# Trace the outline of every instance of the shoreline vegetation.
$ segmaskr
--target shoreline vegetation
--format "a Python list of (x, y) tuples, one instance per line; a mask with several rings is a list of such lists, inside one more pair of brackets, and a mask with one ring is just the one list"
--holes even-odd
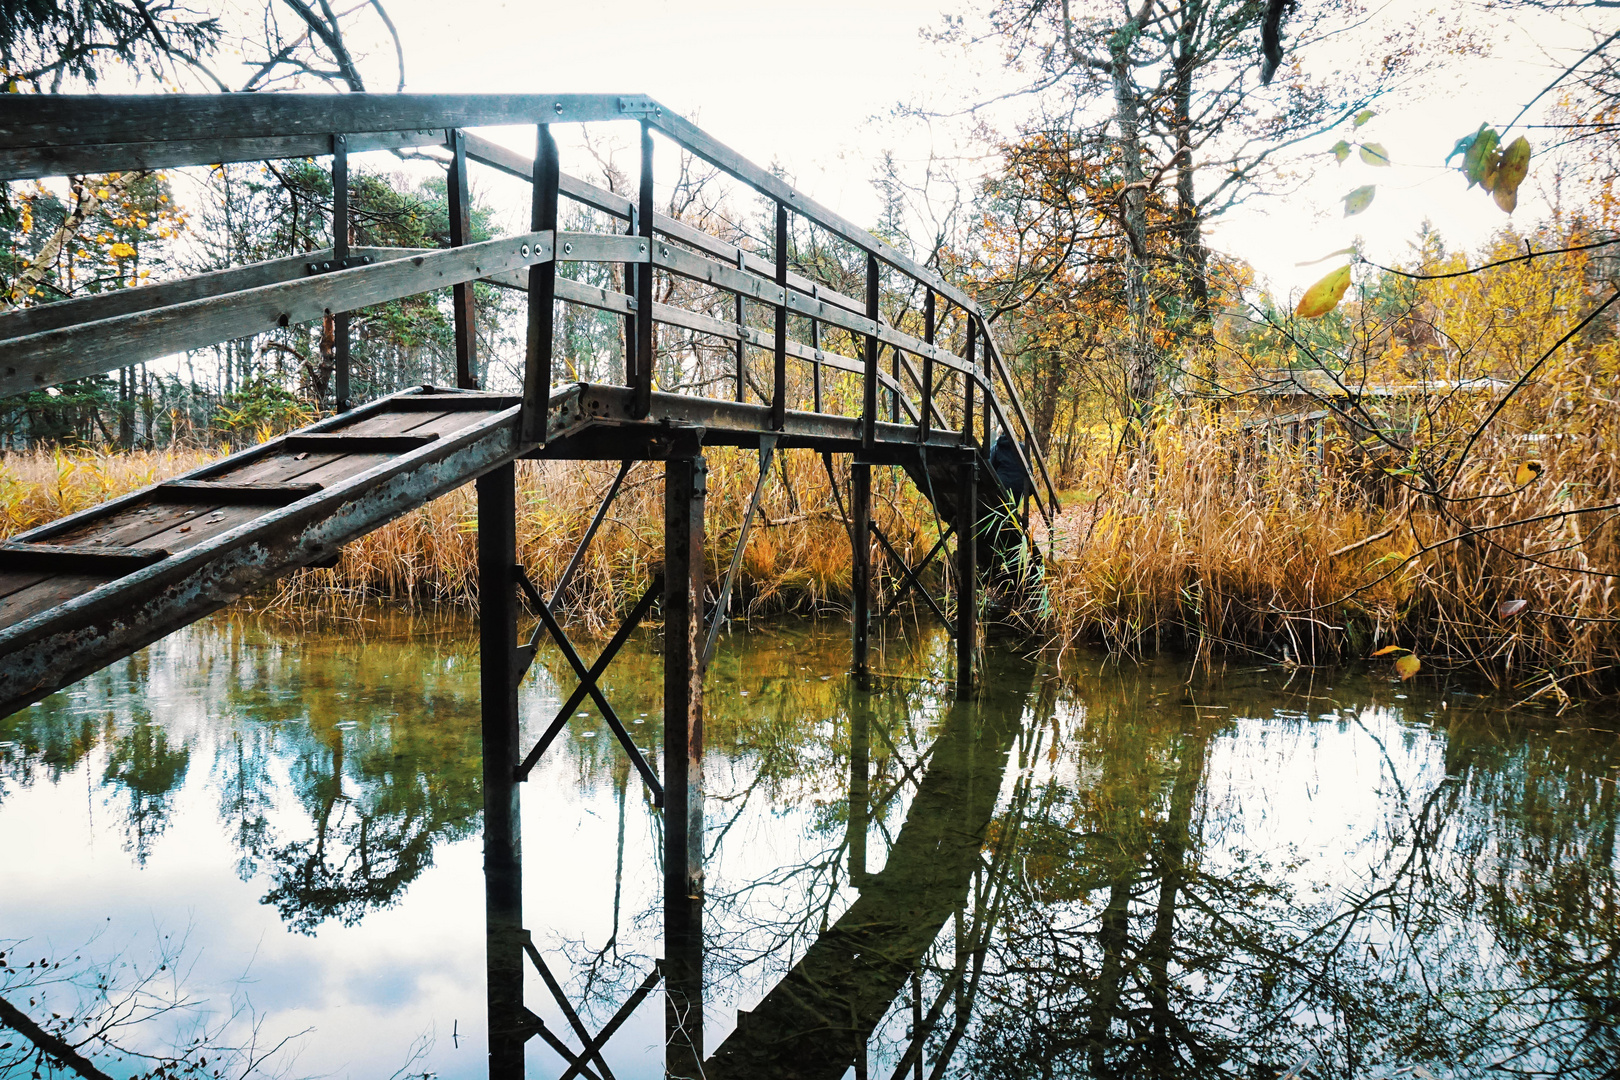
[[(1589, 433), (1543, 442), (1535, 481), (1514, 485), (1523, 449), (1514, 438), (1486, 437), (1473, 449), (1465, 477), (1439, 505), (1327, 441), (1257, 451), (1252, 425), (1192, 409), (1156, 425), (1146, 448), (1090, 454), (1070, 476), (1054, 543), (1035, 517), (1033, 539), (1054, 554), (1036, 598), (1012, 617), (1032, 639), (1057, 650), (1090, 645), (1128, 659), (1163, 651), (1190, 653), (1203, 662), (1241, 655), (1309, 666), (1363, 658), (1394, 644), (1421, 657), (1424, 678), (1467, 670), (1506, 691), (1559, 704), (1619, 689), (1620, 617), (1612, 577), (1591, 570), (1618, 562), (1611, 531), (1560, 512), (1575, 476), (1590, 490), (1615, 490), (1614, 424), (1594, 409)], [(470, 606), (476, 603), (476, 512), (469, 485), (347, 546), (336, 568), (300, 571), (242, 604), (277, 618), (340, 614), (366, 602)], [(777, 456), (734, 592), (731, 617), (847, 612), (851, 555), (844, 523), (820, 457), (798, 451)], [(124, 452), (56, 448), (0, 454), (0, 534), (8, 536), (204, 464), (227, 449), (177, 448)], [(661, 467), (651, 461), (634, 465), (565, 597), (564, 617), (587, 634), (605, 635), (636, 600), (662, 559)], [(519, 557), (543, 592), (551, 591), (613, 478), (616, 462), (519, 463)], [(708, 590), (717, 595), (758, 470), (753, 452), (710, 448)], [(874, 470), (874, 518), (907, 561), (915, 564), (940, 535), (932, 509), (898, 470)], [(880, 611), (899, 575), (874, 544)], [(938, 559), (927, 578), (938, 595), (949, 586)], [(843, 492), (848, 468), (834, 462)]]

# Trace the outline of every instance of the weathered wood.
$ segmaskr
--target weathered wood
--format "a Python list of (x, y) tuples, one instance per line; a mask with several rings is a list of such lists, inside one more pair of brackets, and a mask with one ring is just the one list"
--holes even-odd
[[(0, 178), (10, 180), (137, 170), (154, 170), (188, 166), (326, 156), (331, 150), (329, 133), (308, 134), (262, 138), (207, 137), (173, 141), (51, 145), (17, 148), (0, 148)], [(350, 149), (354, 153), (443, 144), (444, 129), (433, 129), (350, 135)]]
[(176, 304), (154, 310), (63, 327), (0, 342), (0, 396), (11, 395), (283, 326), (314, 321), (329, 311), (348, 311), (549, 260), (552, 237), (548, 234), (525, 234), (452, 249), (432, 252)]
[[(627, 363), (627, 381), (634, 393), (633, 411), (637, 418), (647, 416), (652, 388), (656, 344), (654, 321), (650, 318), (637, 318), (634, 329), (635, 341), (630, 363)], [(640, 125), (640, 168), (636, 217), (638, 235), (646, 245), (650, 254), (654, 246), (654, 150), (651, 129), (644, 118)], [(649, 268), (636, 274), (635, 293), (640, 314), (650, 314), (654, 300), (654, 277)]]
[[(464, 131), (456, 129), (450, 133), (449, 143), (452, 155), (447, 183), (449, 230), (449, 247), (462, 247), (471, 241), (471, 199)], [(476, 368), (476, 313), (474, 289), (471, 282), (461, 282), (453, 286), (452, 303), (456, 357), (456, 385), (462, 389), (477, 389)]]
[(56, 545), (29, 543), (0, 543), (0, 569), (7, 572), (34, 571), (55, 574), (76, 574), (106, 577), (116, 577), (131, 573), (169, 558), (171, 553), (168, 549), (153, 547), (106, 548), (89, 545)]
[[(779, 430), (783, 425), (786, 408), (787, 380), (786, 366), (788, 331), (788, 306), (784, 304), (776, 309), (773, 326), (773, 387), (771, 427)], [(787, 208), (779, 201), (775, 208), (774, 258), (775, 264), (775, 282), (782, 290), (785, 298), (787, 293), (789, 220)]]
[[(111, 318), (306, 277), (308, 264), (331, 261), (333, 252), (329, 248), (280, 259), (270, 260), (143, 286), (122, 289), (0, 313), (0, 342), (64, 327)], [(376, 249), (355, 249), (354, 255), (372, 254)]]
[(290, 451), (315, 451), (331, 453), (386, 453), (407, 452), (437, 441), (439, 434), (356, 434), (340, 431), (317, 433), (294, 433), (287, 438), (285, 448)]
[[(103, 147), (109, 151), (101, 161), (86, 162), (84, 171), (103, 172), (136, 167), (115, 151), (154, 143), (192, 142), (199, 144), (198, 155), (188, 162), (170, 161), (165, 164), (211, 164), (219, 161), (201, 146), (229, 131), (231, 139), (271, 139), (291, 136), (399, 132), (545, 122), (562, 123), (598, 121), (643, 115), (649, 100), (640, 95), (580, 94), (548, 95), (296, 94), (266, 93), (205, 95), (7, 95), (0, 103), (0, 149), (44, 151), (54, 146)], [(16, 178), (19, 173), (5, 172), (0, 178)]]
[[(525, 442), (543, 443), (546, 427), (546, 415), (553, 373), (556, 264), (554, 259), (531, 265), (528, 270), (527, 329), (520, 436)], [(559, 167), (558, 149), (548, 124), (539, 124), (537, 133), (538, 152), (532, 177), (531, 228), (535, 234), (553, 234), (557, 228)]]
[(154, 493), (154, 497), (161, 500), (208, 504), (223, 503), (282, 506), (319, 492), (324, 485), (314, 482), (229, 481), (199, 480), (172, 480), (160, 484)]

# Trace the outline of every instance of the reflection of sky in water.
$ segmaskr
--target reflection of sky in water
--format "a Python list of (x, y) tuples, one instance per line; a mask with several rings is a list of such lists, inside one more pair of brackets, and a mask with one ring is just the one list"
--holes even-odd
[[(143, 961), (166, 933), (185, 942), (184, 987), (220, 1016), (248, 1005), (269, 1040), (304, 1031), (287, 1056), (296, 1075), (389, 1076), (426, 1040), (412, 1073), (466, 1078), (483, 1074), (484, 956), (477, 750), (476, 643), (466, 622), (392, 617), (307, 636), (221, 619), (203, 623), (0, 724), (0, 939), (29, 938), (28, 952)], [(1307, 935), (1320, 904), (1345, 906), (1408, 859), (1414, 834), (1429, 837), (1434, 873), (1464, 874), (1482, 852), (1524, 866), (1479, 837), (1469, 795), (1502, 804), (1515, 757), (1480, 738), (1488, 768), (1461, 793), (1440, 790), (1463, 755), (1444, 734), (1469, 699), (1392, 687), (1380, 678), (1312, 682), (1307, 674), (1252, 668), (1191, 689), (1183, 668), (1092, 665), (1066, 692), (1030, 691), (1025, 727), (999, 772), (996, 830), (1024, 814), (1021, 874), (1048, 898), (1042, 917), (1095, 919), (1108, 891), (1095, 879), (1066, 901), (1057, 880), (1087, 858), (1106, 866), (1108, 844), (1151, 846), (1176, 806), (1169, 790), (1190, 731), (1205, 731), (1190, 864), (1209, 881), (1262, 880), (1292, 886), (1291, 899), (1258, 889), (1255, 908)], [(708, 1047), (719, 1044), (854, 897), (846, 884), (850, 720), (844, 627), (729, 635), (710, 675), (708, 703)], [(539, 946), (577, 994), (595, 977), (586, 1015), (599, 1027), (660, 954), (659, 819), (594, 709), (585, 711), (523, 789), (526, 920)], [(914, 795), (945, 714), (938, 682), (898, 680), (873, 699), (868, 872), (880, 873)], [(635, 641), (604, 682), (639, 744), (657, 747), (659, 662)], [(662, 1006), (654, 996), (609, 1043), (608, 1062), (624, 1078), (661, 1076)], [(884, 668), (925, 674), (944, 668), (945, 641), (889, 642)], [(557, 706), (555, 658), (525, 685), (525, 728), (537, 733)], [(911, 1018), (902, 1000), (873, 1035), (874, 1074), (894, 1067)], [(1182, 991), (1214, 1000), (1240, 994), (1242, 973), (1216, 965), (1183, 973)], [(1433, 941), (1466, 938), (1479, 968), (1502, 960), (1462, 914)], [(1392, 949), (1397, 919), (1354, 930), (1375, 957)], [(557, 1032), (568, 1027), (531, 971), (527, 1001)], [(528, 1045), (536, 1076), (561, 1070), (537, 1038)], [(1540, 761), (1547, 749), (1533, 733), (1516, 753)], [(1476, 724), (1497, 731), (1505, 721), (1474, 703)], [(1613, 775), (1613, 737), (1596, 735), (1607, 770)], [(1144, 893), (1132, 917), (1152, 914)]]

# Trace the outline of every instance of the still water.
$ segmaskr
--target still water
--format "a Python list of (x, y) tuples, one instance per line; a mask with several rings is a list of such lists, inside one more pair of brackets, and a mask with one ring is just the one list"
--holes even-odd
[[(1391, 684), (1384, 675), (1248, 666), (1210, 672), (1067, 656), (1062, 667), (996, 647), (979, 702), (953, 706), (945, 679), (950, 643), (917, 627), (887, 626), (875, 689), (861, 693), (846, 678), (847, 627), (825, 622), (730, 634), (707, 679), (703, 1076), (1268, 1077), (1305, 1060), (1307, 1077), (1620, 1076), (1620, 911), (1616, 907), (1617, 739), (1612, 710), (1550, 712), (1448, 685)], [(478, 1078), (486, 1068), (476, 632), (468, 619), (377, 614), (301, 631), (236, 615), (200, 623), (0, 724), (0, 996), (78, 1042), (100, 1025), (125, 1054), (86, 1044), (115, 1077), (146, 1073), (156, 1054), (211, 1058), (198, 1074)], [(661, 817), (595, 710), (585, 709), (523, 787), (525, 925), (585, 1029), (606, 1025), (662, 956)], [(651, 637), (628, 645), (604, 686), (640, 746), (658, 747), (660, 666)], [(626, 1018), (602, 1053), (621, 1080), (664, 1075), (665, 1007), (656, 991)], [(573, 684), (555, 656), (536, 666), (522, 693), (526, 739), (540, 732)], [(525, 999), (553, 1033), (578, 1048), (569, 1017), (532, 970)], [(537, 1037), (528, 1043), (529, 1076), (560, 1077), (565, 1061)], [(16, 1038), (0, 1055), (0, 1075), (30, 1076), (35, 1065)]]

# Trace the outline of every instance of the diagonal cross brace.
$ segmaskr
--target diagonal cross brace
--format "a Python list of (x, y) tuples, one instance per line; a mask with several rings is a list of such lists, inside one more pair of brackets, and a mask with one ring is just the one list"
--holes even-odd
[(576, 1069), (581, 1069), (586, 1058), (593, 1059), (604, 1080), (616, 1080), (601, 1052), (599, 1044), (594, 1041), (530, 937), (525, 934), (523, 948), (561, 1009), (570, 1026), (585, 1048), (576, 1056), (572, 1056), (571, 1065)]
[[(944, 623), (949, 634), (954, 638), (955, 634), (954, 627), (932, 595), (924, 588), (913, 570), (897, 552), (875, 521), (869, 522), (870, 530), (904, 575), (906, 587), (914, 588), (924, 599), (940, 620)], [(890, 609), (903, 593), (903, 589), (896, 593), (895, 601), (891, 602)], [(944, 538), (935, 547), (936, 552)], [(928, 558), (934, 557), (932, 551)], [(926, 565), (926, 559), (922, 565)]]
[(662, 591), (662, 575), (658, 575), (612, 637), (586, 675), (558, 711), (552, 722), (535, 745), (515, 769), (515, 778), (519, 783), (524, 781), (566, 724), (568, 719), (598, 681), (631, 634), (638, 626)]
[(914, 567), (910, 568), (913, 576), (903, 580), (879, 616), (880, 618), (888, 615), (896, 608), (908, 591), (914, 587), (921, 588), (917, 578), (944, 548), (945, 543), (954, 534), (955, 526), (951, 525), (946, 527), (934, 545), (920, 562)]
[(596, 1037), (587, 1044), (585, 1049), (558, 1080), (572, 1080), (575, 1076), (587, 1074), (583, 1061), (585, 1055), (597, 1053), (629, 1018), (651, 992), (662, 980), (662, 970), (660, 961)]
[(542, 1018), (525, 1007), (523, 1013), (529, 1029), (529, 1035), (539, 1035), (553, 1050), (570, 1063), (570, 1075), (582, 1075), (588, 1080), (603, 1080), (585, 1064), (585, 1055), (576, 1053), (548, 1027)]
[[(550, 633), (632, 762), (653, 794), (655, 806), (663, 807), (664, 801), (664, 790), (652, 769), (596, 683), (596, 679), (584, 663), (522, 567), (518, 566), (514, 570), (519, 584), (530, 601), (546, 630)], [(529, 649), (533, 649), (538, 642), (531, 642)]]
[(699, 671), (706, 671), (714, 652), (721, 626), (726, 622), (730, 596), (736, 575), (744, 556), (751, 527), (759, 509), (765, 484), (768, 478), (777, 436), (773, 434), (761, 435), (758, 478), (716, 606), (701, 659)]
[(601, 502), (562, 575), (553, 591), (548, 610), (553, 610), (570, 583), (587, 549), (603, 521), (622, 484), (634, 462), (626, 459), (621, 465), (607, 493)]

